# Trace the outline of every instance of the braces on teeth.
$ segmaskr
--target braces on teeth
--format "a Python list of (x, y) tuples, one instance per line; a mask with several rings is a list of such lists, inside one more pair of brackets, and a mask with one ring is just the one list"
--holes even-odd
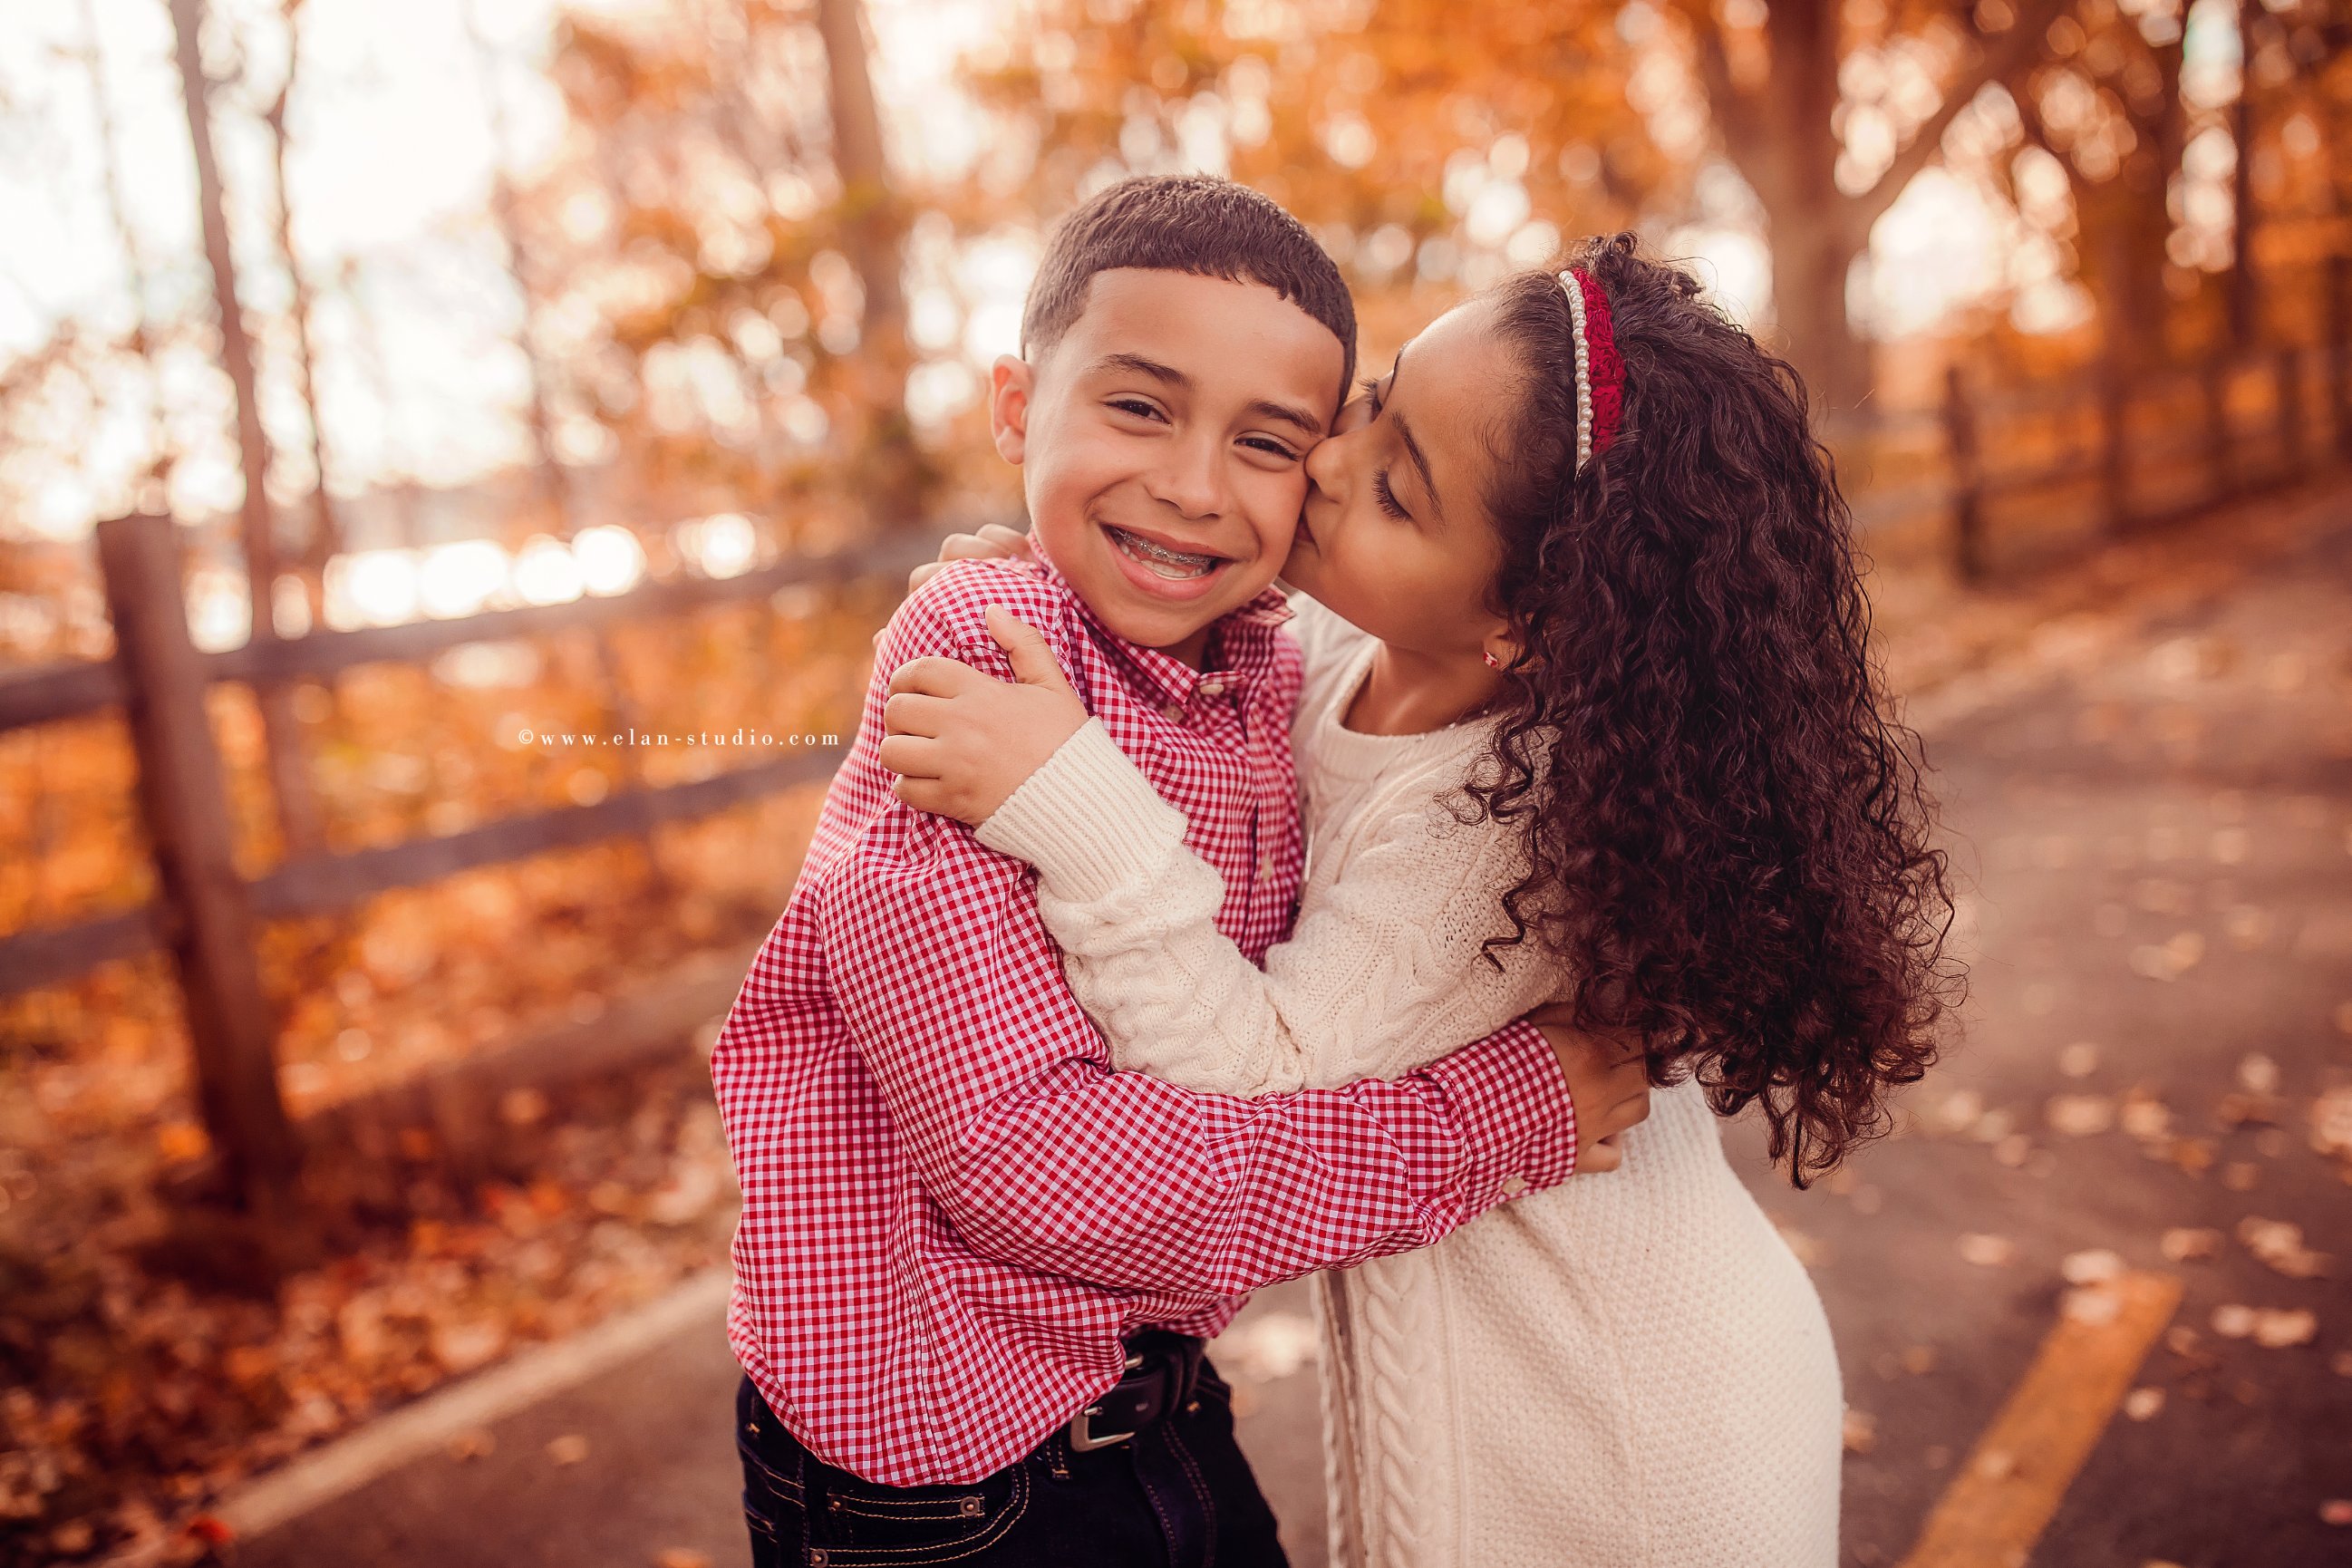
[(1120, 546), (1149, 563), (1161, 563), (1183, 569), (1188, 574), (1202, 574), (1215, 565), (1218, 558), (1213, 555), (1190, 554), (1171, 550), (1123, 530), (1115, 530)]

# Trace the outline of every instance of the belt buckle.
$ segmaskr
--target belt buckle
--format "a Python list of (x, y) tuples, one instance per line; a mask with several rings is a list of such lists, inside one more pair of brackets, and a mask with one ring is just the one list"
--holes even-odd
[[(1071, 1448), (1078, 1452), (1090, 1452), (1129, 1441), (1138, 1434), (1133, 1431), (1097, 1435), (1092, 1428), (1092, 1420), (1102, 1414), (1102, 1406), (1098, 1404), (1087, 1406), (1071, 1420), (1067, 1428)], [(1123, 1373), (1139, 1370), (1145, 1359), (1139, 1353), (1130, 1351), (1125, 1357)]]

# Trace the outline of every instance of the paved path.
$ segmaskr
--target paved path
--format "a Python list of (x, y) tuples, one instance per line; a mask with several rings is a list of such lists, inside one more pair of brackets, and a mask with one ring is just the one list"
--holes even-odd
[[(1811, 1266), (1838, 1333), (1851, 1405), (1869, 1417), (1870, 1439), (1847, 1465), (1846, 1561), (1859, 1568), (1900, 1561), (2059, 1318), (2063, 1259), (2093, 1248), (2186, 1281), (2172, 1348), (2159, 1344), (2129, 1380), (2145, 1390), (2106, 1426), (2033, 1552), (2040, 1564), (2292, 1568), (2352, 1561), (2352, 1529), (2322, 1522), (2323, 1500), (2352, 1497), (2351, 1179), (2309, 1147), (2307, 1108), (2323, 1087), (2351, 1081), (2352, 868), (2352, 531), (2341, 531), (2192, 615), (2126, 636), (2084, 675), (2061, 678), (1941, 728), (1932, 748), (1969, 895), (1965, 936), (1976, 971), (1966, 1039), (1910, 1102), (1916, 1127), (1869, 1151), (1838, 1182), (1799, 1194), (1762, 1166), (1752, 1128), (1734, 1129), (1732, 1149)], [(417, 1461), (246, 1545), (245, 1564), (641, 1565), (678, 1548), (729, 1563), (743, 1558), (725, 1411), (734, 1374), (713, 1323), (648, 1351), (617, 1373), (499, 1422), (490, 1455)], [(1302, 1287), (1261, 1295), (1219, 1356), (1243, 1387), (1245, 1436), (1303, 1568), (1323, 1563), (1312, 1363), (1290, 1367), (1306, 1327)], [(2248, 1217), (2300, 1225), (2311, 1247), (2337, 1253), (2334, 1279), (2293, 1279), (2260, 1262), (2235, 1234)], [(2214, 1331), (2217, 1308), (2315, 1311), (2313, 1342), (2273, 1349)], [(2116, 1122), (2136, 1087), (2170, 1112), (2164, 1138), (2143, 1140)], [(2224, 1096), (2275, 1093), (2281, 1127), (2224, 1126)], [(2223, 1233), (2210, 1261), (2168, 1259), (2163, 1233), (2194, 1226)], [(585, 1458), (560, 1465), (549, 1444), (584, 1436)], [(2095, 1430), (2113, 1399), (2085, 1406)]]

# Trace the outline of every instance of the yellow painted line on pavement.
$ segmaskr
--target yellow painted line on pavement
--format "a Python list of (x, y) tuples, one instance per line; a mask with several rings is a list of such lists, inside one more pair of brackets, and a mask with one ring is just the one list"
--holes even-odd
[(2182, 1284), (2175, 1276), (2131, 1271), (2102, 1285), (2069, 1294), (2069, 1307), (2045, 1339), (2034, 1362), (1979, 1441), (1963, 1468), (1938, 1501), (1900, 1568), (2021, 1568), (2131, 1385), (2150, 1347), (2172, 1318), (2181, 1296)]

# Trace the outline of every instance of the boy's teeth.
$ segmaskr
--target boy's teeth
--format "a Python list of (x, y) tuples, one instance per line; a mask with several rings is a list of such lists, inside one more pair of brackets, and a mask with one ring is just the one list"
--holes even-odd
[(1192, 554), (1172, 551), (1122, 530), (1115, 528), (1109, 530), (1120, 549), (1157, 575), (1172, 579), (1192, 578), (1205, 574), (1220, 563), (1220, 558), (1213, 555)]

